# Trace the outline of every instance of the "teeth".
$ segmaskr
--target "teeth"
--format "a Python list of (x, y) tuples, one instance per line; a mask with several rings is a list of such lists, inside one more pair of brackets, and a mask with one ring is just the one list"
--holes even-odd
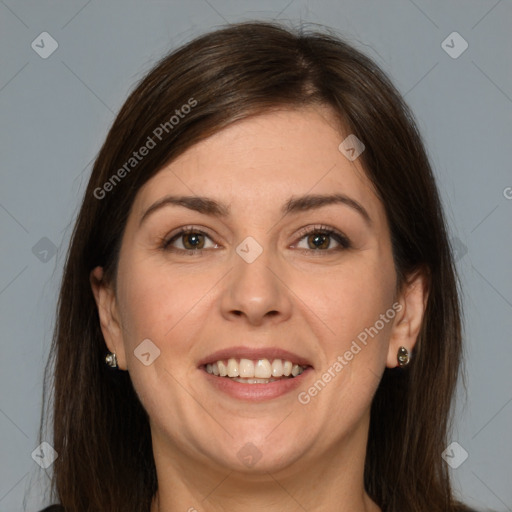
[(226, 365), (225, 365), (223, 361), (218, 361), (217, 364), (219, 372), (220, 377), (224, 377), (228, 375), (228, 369)]
[[(299, 365), (293, 365), (292, 370), (292, 376), (295, 377), (301, 373)], [(215, 372), (215, 367), (214, 369), (214, 374)]]
[(255, 376), (254, 371), (254, 364), (252, 360), (246, 359), (242, 359), (240, 360), (239, 371), (239, 376), (242, 378), (251, 378)]
[(274, 381), (282, 377), (295, 377), (301, 374), (305, 369), (302, 365), (295, 364), (288, 360), (276, 359), (271, 362), (267, 359), (252, 360), (243, 358), (239, 360), (235, 358), (230, 358), (226, 361), (222, 360), (207, 364), (205, 368), (207, 373), (222, 377), (229, 377), (238, 382), (251, 383), (265, 383)]
[[(234, 358), (230, 358), (228, 361), (227, 370), (227, 375), (230, 377), (237, 377), (239, 376), (239, 372), (238, 363)], [(208, 364), (207, 366), (207, 372), (208, 370)]]
[(247, 379), (239, 378), (233, 378), (234, 381), (243, 383), (252, 384), (264, 384), (278, 380), (278, 379), (271, 378), (265, 379), (267, 378), (251, 378)]
[(282, 360), (278, 359), (275, 359), (272, 363), (272, 374), (274, 377), (278, 377), (284, 375), (283, 370), (283, 365)]
[(254, 377), (259, 378), (267, 379), (271, 377), (272, 375), (272, 367), (270, 363), (267, 359), (262, 359), (258, 360), (255, 366), (254, 373)]

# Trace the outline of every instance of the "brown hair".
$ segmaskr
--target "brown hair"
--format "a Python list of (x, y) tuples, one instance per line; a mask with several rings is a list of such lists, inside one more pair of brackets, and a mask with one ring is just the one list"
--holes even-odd
[[(327, 105), (366, 146), (361, 162), (386, 209), (399, 285), (421, 267), (429, 269), (429, 297), (422, 328), (411, 364), (405, 369), (386, 369), (373, 401), (365, 470), (365, 487), (371, 498), (388, 512), (447, 512), (466, 509), (454, 501), (446, 466), (442, 459), (461, 352), (461, 320), (456, 277), (440, 201), (428, 159), (410, 111), (390, 81), (370, 59), (328, 31), (291, 30), (272, 23), (251, 22), (235, 24), (202, 36), (166, 56), (141, 82), (122, 107), (95, 162), (68, 251), (59, 300), (53, 348), (47, 371), (54, 371), (53, 403), (54, 445), (59, 455), (54, 464), (53, 490), (67, 512), (148, 510), (157, 486), (148, 417), (134, 392), (128, 372), (111, 371), (104, 363), (106, 349), (89, 280), (90, 270), (103, 265), (106, 279), (114, 285), (120, 245), (129, 212), (138, 190), (160, 169), (195, 144), (236, 121), (279, 107), (294, 108), (309, 105)], [(167, 127), (162, 137), (142, 160), (126, 165), (134, 153), (162, 126)], [(169, 120), (181, 112), (178, 123)]]

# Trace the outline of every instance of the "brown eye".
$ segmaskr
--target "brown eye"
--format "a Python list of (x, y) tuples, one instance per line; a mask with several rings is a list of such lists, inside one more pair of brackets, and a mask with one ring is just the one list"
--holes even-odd
[(328, 253), (350, 248), (351, 244), (347, 237), (331, 228), (322, 226), (323, 227), (308, 228), (302, 231), (300, 235), (299, 241), (295, 246), (296, 248), (307, 251), (323, 252)]
[(194, 249), (201, 249), (204, 247), (205, 239), (204, 235), (200, 233), (187, 233), (182, 236), (182, 243), (185, 249), (193, 250)]
[(204, 232), (195, 228), (187, 228), (189, 229), (184, 229), (177, 233), (169, 239), (164, 241), (161, 246), (163, 250), (185, 253), (183, 252), (195, 254), (197, 250), (199, 255), (202, 250), (219, 248), (219, 246), (212, 241), (211, 237)]
[(308, 244), (309, 248), (314, 250), (317, 249), (328, 249), (330, 242), (330, 235), (326, 234), (313, 234), (308, 236)]

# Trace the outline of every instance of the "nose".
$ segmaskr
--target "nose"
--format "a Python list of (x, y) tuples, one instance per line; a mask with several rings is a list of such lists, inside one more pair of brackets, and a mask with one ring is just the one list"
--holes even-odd
[(244, 322), (253, 326), (258, 326), (266, 323), (275, 324), (285, 321), (290, 317), (292, 309), (291, 291), (286, 284), (285, 274), (269, 251), (265, 251), (254, 261), (250, 264), (236, 254), (233, 270), (228, 274), (229, 278), (225, 281), (221, 301), (222, 316), (228, 320)]

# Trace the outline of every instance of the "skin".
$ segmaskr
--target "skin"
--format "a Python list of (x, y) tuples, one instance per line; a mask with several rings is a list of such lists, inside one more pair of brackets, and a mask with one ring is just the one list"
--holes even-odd
[[(128, 371), (150, 419), (159, 490), (152, 504), (152, 512), (237, 510), (245, 507), (252, 511), (380, 511), (364, 490), (363, 473), (371, 402), (385, 367), (396, 367), (399, 346), (412, 350), (421, 326), (427, 294), (424, 276), (418, 273), (397, 291), (389, 228), (384, 210), (358, 160), (351, 162), (337, 149), (344, 137), (329, 110), (317, 107), (274, 111), (238, 122), (189, 149), (146, 183), (135, 199), (122, 241), (116, 290), (102, 279), (101, 266), (91, 272), (91, 283), (99, 311), (102, 330), (109, 350), (116, 353), (120, 369)], [(254, 347), (279, 347), (307, 358), (314, 367), (301, 389), (260, 403), (242, 401), (219, 392), (198, 368), (198, 360), (217, 350), (239, 345)], [(366, 328), (372, 326), (394, 303), (402, 308), (306, 406), (297, 401), (297, 393), (309, 389)], [(141, 217), (150, 206), (167, 194), (206, 196), (228, 205), (231, 213), (224, 219), (171, 204), (152, 213), (140, 224)], [(370, 226), (356, 210), (342, 203), (284, 215), (279, 210), (290, 198), (306, 194), (326, 194), (343, 193), (362, 204), (371, 218)], [(190, 247), (190, 237), (180, 237), (164, 251), (162, 241), (190, 224), (207, 232), (201, 254), (173, 253), (172, 248)], [(332, 236), (320, 250), (299, 230), (326, 225), (345, 234), (352, 246), (344, 249)], [(264, 250), (254, 262), (248, 263), (237, 254), (236, 247), (250, 235)], [(160, 349), (160, 356), (146, 367), (133, 352), (148, 337)], [(242, 463), (236, 453), (249, 442), (255, 446), (262, 456), (251, 468)]]

